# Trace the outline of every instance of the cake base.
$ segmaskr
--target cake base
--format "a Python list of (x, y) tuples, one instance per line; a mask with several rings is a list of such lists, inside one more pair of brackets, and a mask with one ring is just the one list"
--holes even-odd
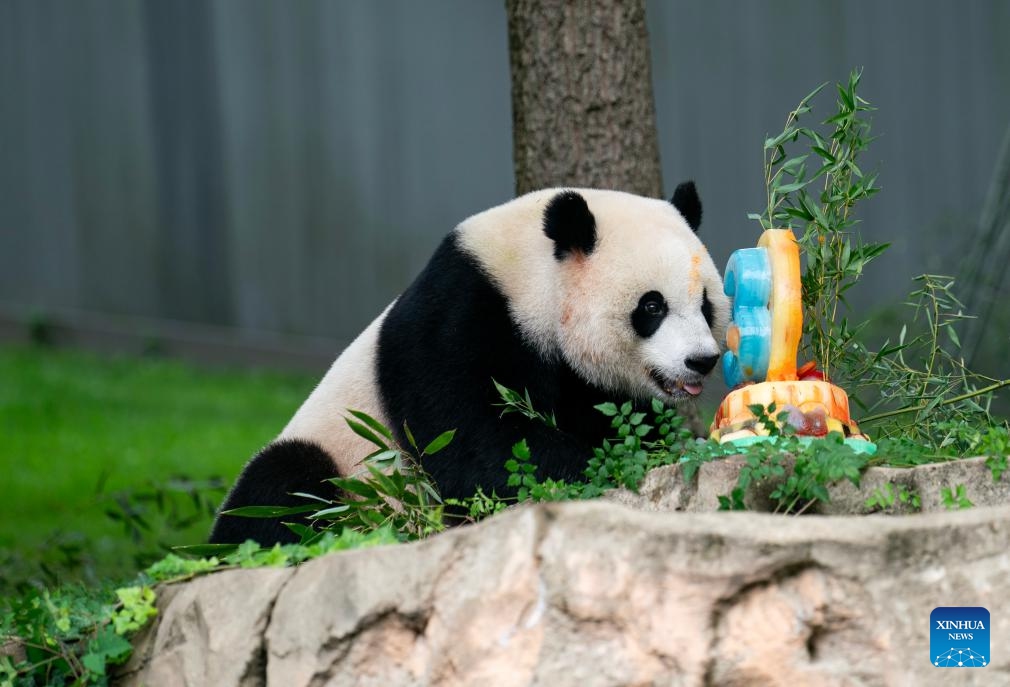
[[(758, 405), (768, 409), (774, 402), (775, 410), (769, 413), (780, 427), (785, 423), (791, 425), (801, 437), (821, 438), (832, 432), (840, 433), (856, 447), (873, 446), (851, 418), (847, 393), (839, 387), (825, 381), (804, 380), (768, 382), (747, 385), (730, 392), (719, 407), (709, 435), (721, 443), (734, 442), (752, 443), (769, 437), (769, 431), (750, 410), (750, 406)], [(787, 412), (783, 422), (778, 416)]]

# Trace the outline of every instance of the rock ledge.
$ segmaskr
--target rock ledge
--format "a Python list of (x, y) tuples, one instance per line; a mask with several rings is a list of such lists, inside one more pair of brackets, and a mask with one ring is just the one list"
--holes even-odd
[[(122, 685), (277, 685), (282, 687), (336, 685), (682, 685), (686, 686), (855, 685), (1010, 684), (1010, 607), (1010, 507), (898, 517), (788, 517), (751, 513), (648, 513), (605, 502), (529, 506), (419, 543), (334, 554), (295, 568), (227, 571), (161, 590), (158, 621), (138, 638), (136, 655), (117, 678)], [(929, 614), (935, 606), (984, 606), (992, 612), (992, 663), (984, 669), (934, 669), (929, 657)]]

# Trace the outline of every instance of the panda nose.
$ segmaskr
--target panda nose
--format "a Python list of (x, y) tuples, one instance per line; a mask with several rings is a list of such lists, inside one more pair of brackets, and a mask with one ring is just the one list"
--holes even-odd
[(712, 355), (708, 356), (698, 356), (686, 359), (685, 364), (687, 368), (702, 375), (707, 375), (715, 366), (719, 359), (719, 355)]

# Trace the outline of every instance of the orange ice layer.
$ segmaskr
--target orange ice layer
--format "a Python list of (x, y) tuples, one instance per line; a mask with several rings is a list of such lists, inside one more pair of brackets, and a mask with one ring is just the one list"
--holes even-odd
[(794, 382), (767, 382), (749, 385), (735, 390), (726, 396), (717, 412), (712, 429), (722, 429), (754, 418), (748, 406), (758, 404), (766, 408), (773, 402), (780, 411), (786, 405), (795, 406), (805, 413), (818, 408), (823, 408), (827, 417), (836, 419), (846, 425), (855, 426), (849, 415), (849, 406), (847, 394), (840, 388), (828, 382), (818, 381), (798, 381)]
[(766, 230), (759, 239), (758, 246), (766, 248), (771, 262), (772, 284), (770, 303), (771, 319), (771, 343), (768, 369), (766, 377), (767, 382), (796, 380), (796, 356), (802, 332), (802, 294), (799, 249), (792, 230)]

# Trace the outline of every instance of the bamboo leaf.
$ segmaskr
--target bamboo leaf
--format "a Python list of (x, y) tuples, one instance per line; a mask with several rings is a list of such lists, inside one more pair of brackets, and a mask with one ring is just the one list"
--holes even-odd
[(345, 421), (354, 433), (372, 443), (382, 449), (387, 449), (388, 445), (366, 426), (361, 423), (345, 417)]
[(361, 479), (353, 478), (336, 478), (329, 480), (338, 488), (351, 494), (365, 498), (373, 498), (377, 496), (376, 490), (369, 484)]
[(392, 497), (398, 497), (399, 493), (394, 482), (385, 474), (380, 470), (371, 466), (366, 466), (372, 477), (372, 483), (379, 492)]
[(836, 161), (835, 156), (831, 154), (828, 150), (823, 147), (818, 145), (811, 146), (812, 151), (833, 165)]
[(319, 510), (307, 516), (312, 519), (333, 519), (346, 512), (350, 509), (350, 506), (344, 504), (325, 509)]
[(441, 434), (428, 444), (422, 452), (422, 455), (431, 455), (443, 449), (451, 442), (454, 437), (456, 430), (450, 430)]
[(380, 422), (366, 413), (361, 411), (350, 409), (346, 410), (370, 428), (391, 442), (395, 441), (391, 431)]
[(800, 156), (792, 158), (783, 163), (782, 170), (791, 173), (803, 166), (803, 162), (809, 157), (808, 153)]
[(230, 516), (256, 518), (274, 518), (310, 512), (315, 510), (319, 507), (310, 503), (306, 505), (286, 507), (280, 506), (264, 506), (260, 505), (252, 506), (246, 506), (222, 511), (221, 514)]
[(418, 448), (415, 438), (410, 430), (406, 420), (403, 421), (403, 427), (404, 433), (407, 439), (410, 446), (416, 451)]
[(188, 556), (192, 556), (198, 558), (222, 557), (233, 552), (238, 548), (239, 544), (198, 544), (196, 545), (182, 545), (172, 547), (172, 551)]
[(958, 336), (953, 326), (948, 325), (945, 328), (948, 335), (954, 345), (959, 349), (961, 348), (961, 344)]
[(400, 457), (400, 451), (397, 449), (386, 449), (388, 450), (377, 451), (366, 458), (364, 462), (380, 467), (393, 463), (396, 459)]
[(801, 105), (804, 105), (814, 98), (822, 90), (830, 83), (826, 81), (818, 86), (801, 100)]
[(293, 492), (291, 496), (296, 496), (312, 500), (326, 504), (330, 504), (330, 501), (326, 499), (312, 494), (301, 492)]
[(810, 181), (805, 181), (803, 182), (796, 182), (782, 185), (777, 189), (780, 195), (783, 195), (797, 191), (805, 187)]

